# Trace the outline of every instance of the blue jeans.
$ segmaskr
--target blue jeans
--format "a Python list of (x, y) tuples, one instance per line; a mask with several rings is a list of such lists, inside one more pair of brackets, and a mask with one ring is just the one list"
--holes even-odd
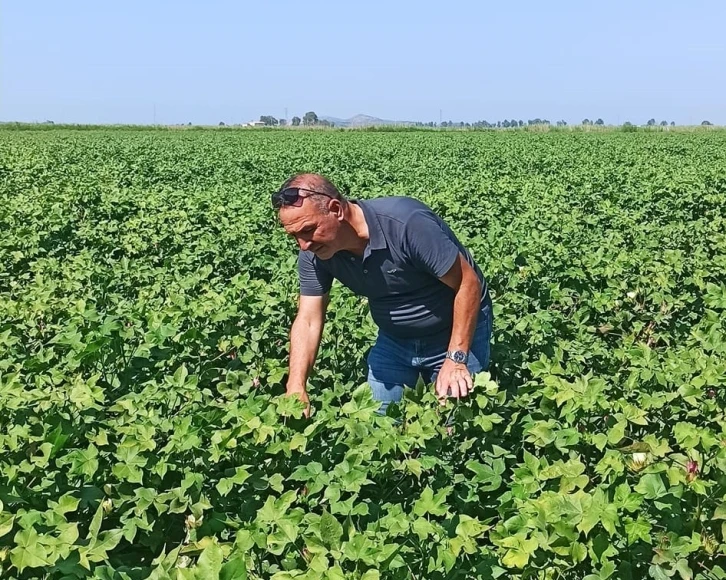
[[(368, 356), (368, 383), (371, 387), (374, 399), (381, 402), (379, 414), (385, 414), (390, 402), (398, 402), (402, 399), (405, 387), (415, 387), (420, 376), (426, 384), (435, 383), (439, 371), (444, 362), (450, 339), (450, 330), (435, 336), (404, 339), (393, 337), (379, 331), (377, 339)], [(491, 298), (487, 296), (479, 312), (475, 332), (470, 349), (467, 365), (469, 372), (473, 375), (488, 368), (490, 356), (490, 343), (493, 320)]]

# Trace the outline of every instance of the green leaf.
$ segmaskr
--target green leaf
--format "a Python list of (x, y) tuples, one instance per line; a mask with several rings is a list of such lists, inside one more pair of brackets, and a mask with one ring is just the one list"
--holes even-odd
[(651, 565), (649, 568), (649, 576), (655, 580), (670, 580), (670, 576), (661, 566), (657, 565)]
[(491, 465), (487, 464), (483, 464), (475, 460), (471, 460), (466, 463), (466, 467), (476, 474), (471, 481), (478, 484), (480, 491), (493, 491), (499, 488), (503, 481), (501, 475), (506, 469), (505, 463), (502, 459), (498, 458), (492, 461)]
[(201, 554), (194, 569), (195, 577), (200, 580), (205, 580), (215, 578), (219, 578), (222, 567), (223, 555), (222, 549), (216, 541), (206, 546)]
[(68, 459), (71, 460), (71, 468), (69, 472), (70, 475), (85, 475), (89, 478), (93, 476), (98, 469), (98, 449), (91, 443), (88, 448), (84, 450), (75, 450), (68, 455)]
[(515, 550), (508, 550), (502, 559), (502, 564), (510, 568), (524, 568), (527, 564), (529, 560), (529, 553), (523, 550), (517, 549)]
[(86, 539), (90, 540), (92, 545), (97, 537), (98, 537), (100, 528), (102, 523), (104, 512), (102, 503), (99, 502), (99, 505), (90, 524), (88, 533)]
[(422, 471), (422, 466), (421, 462), (413, 458), (409, 458), (404, 461), (404, 465), (407, 470), (415, 475), (420, 478)]
[(598, 433), (592, 436), (593, 443), (601, 452), (607, 446), (608, 442), (608, 436), (603, 433)]
[(624, 438), (627, 425), (627, 421), (618, 421), (614, 426), (609, 429), (607, 436), (608, 442), (613, 445), (616, 445)]
[(225, 496), (232, 490), (234, 486), (243, 484), (251, 475), (244, 466), (240, 466), (235, 469), (235, 473), (232, 477), (226, 478), (221, 478), (216, 487), (221, 496)]
[(231, 478), (221, 478), (217, 484), (216, 488), (221, 496), (226, 496), (233, 488), (234, 484)]
[(328, 546), (334, 549), (339, 549), (340, 545), (340, 541), (343, 535), (343, 527), (337, 520), (337, 519), (326, 510), (323, 514), (320, 520), (320, 532), (322, 541)]
[(578, 542), (574, 542), (571, 547), (570, 554), (574, 562), (583, 562), (587, 557), (587, 547), (582, 543)]
[(599, 510), (592, 509), (584, 510), (581, 522), (577, 525), (577, 529), (586, 535), (600, 522), (600, 514)]
[(428, 513), (432, 515), (439, 516), (444, 515), (447, 511), (446, 499), (451, 489), (451, 487), (443, 488), (434, 496), (433, 491), (428, 485), (422, 493), (419, 499), (415, 502), (413, 511), (415, 515), (422, 516)]
[(527, 539), (523, 533), (518, 533), (517, 535), (508, 537), (502, 540), (502, 547), (509, 548), (502, 559), (502, 563), (506, 566), (512, 568), (523, 568), (527, 565), (529, 558), (538, 548), (538, 542), (533, 539)]
[(219, 577), (220, 580), (246, 580), (248, 578), (245, 559), (242, 554), (235, 554), (229, 561), (222, 566)]
[(76, 511), (80, 502), (80, 498), (74, 497), (68, 494), (61, 496), (57, 503), (53, 502), (49, 502), (49, 506), (51, 506), (54, 512), (60, 515), (63, 515), (67, 513), (71, 513)]
[(635, 491), (650, 500), (658, 499), (666, 495), (667, 491), (660, 475), (658, 474), (647, 474), (642, 476), (639, 482), (635, 487)]
[(289, 444), (289, 448), (292, 452), (292, 450), (300, 449), (304, 451), (307, 442), (307, 438), (301, 433), (295, 433), (291, 439)]
[(0, 537), (10, 533), (14, 525), (15, 515), (5, 512), (0, 512)]
[(141, 484), (143, 483), (143, 473), (142, 469), (146, 466), (148, 459), (141, 455), (141, 448), (137, 445), (121, 445), (115, 455), (120, 461), (113, 466), (113, 474), (121, 480)]
[(524, 462), (526, 466), (533, 475), (537, 478), (540, 468), (540, 462), (538, 458), (534, 455), (530, 453), (525, 449), (523, 453)]
[(617, 511), (617, 507), (613, 504), (605, 504), (600, 512), (602, 524), (606, 531), (612, 536), (616, 534), (616, 528), (619, 523), (619, 519)]
[(610, 561), (606, 561), (603, 565), (600, 571), (600, 576), (602, 579), (606, 579), (610, 577), (616, 570), (616, 565)]
[(296, 490), (290, 490), (277, 498), (271, 495), (267, 499), (264, 505), (257, 511), (257, 520), (261, 523), (271, 523), (278, 522), (294, 502), (296, 498)]
[(456, 528), (456, 532), (457, 536), (461, 536), (467, 538), (476, 538), (490, 528), (490, 526), (484, 525), (477, 519), (462, 513), (459, 517), (459, 522)]
[(20, 531), (15, 535), (14, 540), (16, 547), (10, 551), (10, 560), (15, 567), (22, 573), (26, 568), (36, 568), (49, 565), (48, 553), (45, 547), (38, 542), (39, 537), (33, 528)]
[(652, 542), (650, 534), (651, 528), (651, 524), (647, 521), (639, 517), (637, 520), (625, 524), (625, 528), (628, 539), (628, 544), (631, 545), (641, 540), (651, 545)]
[(98, 562), (105, 561), (108, 557), (108, 552), (114, 549), (118, 544), (124, 535), (124, 530), (120, 529), (113, 529), (115, 530), (104, 531), (99, 534), (95, 542), (92, 542), (91, 547), (86, 550), (85, 556), (89, 562)]
[(700, 441), (700, 435), (698, 427), (690, 423), (680, 422), (675, 425), (673, 430), (676, 440), (681, 447), (686, 450), (690, 450), (698, 445)]
[(173, 384), (178, 387), (183, 387), (185, 383), (186, 379), (188, 375), (188, 371), (185, 364), (181, 364), (175, 372), (173, 376)]
[(726, 520), (726, 502), (722, 502), (724, 503), (719, 504), (715, 510), (714, 515), (713, 513), (712, 519), (717, 520)]
[(689, 566), (688, 560), (684, 559), (679, 559), (675, 566), (675, 569), (679, 574), (682, 580), (693, 580), (693, 572)]
[(627, 483), (621, 483), (615, 490), (614, 502), (622, 509), (629, 512), (635, 512), (640, 506), (643, 500), (643, 498), (638, 494), (631, 492), (630, 487)]

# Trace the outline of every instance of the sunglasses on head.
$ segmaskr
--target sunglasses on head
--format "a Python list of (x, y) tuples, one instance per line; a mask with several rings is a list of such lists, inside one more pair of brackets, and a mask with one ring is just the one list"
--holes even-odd
[[(302, 204), (305, 198), (315, 194), (328, 196), (326, 197), (333, 197), (329, 194), (309, 189), (298, 187), (289, 187), (272, 194), (271, 202), (272, 201), (273, 208), (278, 209), (283, 206), (291, 206), (300, 207)], [(300, 191), (308, 192), (310, 195), (301, 195)]]

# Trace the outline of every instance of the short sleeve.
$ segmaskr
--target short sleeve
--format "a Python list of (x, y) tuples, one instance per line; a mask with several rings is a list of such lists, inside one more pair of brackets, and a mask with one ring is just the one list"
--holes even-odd
[(333, 276), (319, 264), (312, 252), (300, 251), (298, 259), (298, 272), (300, 288), (300, 294), (306, 296), (323, 296), (329, 292), (333, 281)]
[(459, 254), (459, 248), (455, 242), (437, 219), (433, 212), (415, 211), (406, 222), (404, 235), (406, 251), (413, 265), (437, 278), (443, 277), (453, 266)]

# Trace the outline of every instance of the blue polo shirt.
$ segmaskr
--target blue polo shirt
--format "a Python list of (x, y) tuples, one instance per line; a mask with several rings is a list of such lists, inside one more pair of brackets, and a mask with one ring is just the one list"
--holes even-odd
[(487, 284), (479, 267), (445, 222), (423, 203), (410, 197), (389, 197), (363, 201), (349, 200), (361, 208), (369, 230), (369, 241), (361, 258), (348, 251), (340, 251), (329, 259), (322, 260), (309, 251), (299, 251), (298, 270), (301, 295), (321, 296), (329, 292), (335, 278), (356, 294), (367, 297), (372, 318), (382, 332), (398, 338), (424, 337), (452, 330), (454, 291), (439, 280), (452, 267), (459, 253), (463, 254), (482, 282), (482, 307), (488, 295)]

